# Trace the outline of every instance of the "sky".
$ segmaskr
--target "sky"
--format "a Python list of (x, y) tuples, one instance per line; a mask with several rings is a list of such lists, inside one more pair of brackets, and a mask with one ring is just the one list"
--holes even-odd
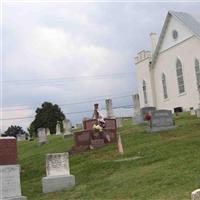
[(94, 103), (99, 103), (101, 109), (105, 108), (105, 98), (113, 98), (113, 107), (130, 107), (133, 103), (131, 95), (137, 92), (137, 82), (134, 62), (134, 58), (138, 52), (144, 49), (151, 50), (149, 34), (154, 31), (159, 35), (167, 13), (170, 10), (186, 12), (193, 14), (199, 14), (200, 7), (200, 3), (186, 3), (180, 2), (162, 3), (148, 2), (144, 3), (134, 2), (79, 2), (72, 3), (63, 1), (48, 2), (44, 0), (40, 1), (32, 2), (28, 0), (24, 1), (8, 1), (3, 2), (2, 11), (1, 29), (2, 37), (2, 58), (1, 75), (2, 79), (1, 126), (1, 130), (5, 130), (11, 125), (19, 125), (26, 129), (34, 118), (36, 108), (41, 106), (44, 101), (48, 101), (59, 105), (67, 118), (71, 120), (73, 124), (81, 122), (83, 117), (91, 117)]

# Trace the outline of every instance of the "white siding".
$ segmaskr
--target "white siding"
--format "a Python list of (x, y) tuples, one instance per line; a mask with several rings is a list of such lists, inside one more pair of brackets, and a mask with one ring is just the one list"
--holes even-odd
[[(160, 51), (161, 52), (177, 44), (194, 35), (191, 31), (186, 28), (182, 22), (178, 21), (176, 18), (171, 16), (169, 21), (168, 26), (165, 33), (165, 37), (162, 43)], [(173, 30), (176, 30), (178, 33), (178, 37), (175, 41), (175, 39), (173, 39), (172, 34)]]
[[(143, 61), (137, 64), (136, 67), (137, 79), (138, 83), (138, 87), (140, 99), (140, 105), (141, 107), (148, 106), (153, 106), (152, 91), (150, 77), (149, 65), (150, 59), (148, 58)], [(148, 103), (145, 106), (144, 102), (143, 87), (143, 79), (146, 82), (147, 96)]]
[[(154, 69), (155, 73), (156, 80), (155, 81), (156, 85), (157, 109), (169, 109), (173, 110), (173, 108), (181, 106), (185, 109), (189, 109), (189, 107), (193, 107), (197, 108), (198, 102), (198, 94), (196, 81), (195, 66), (194, 67), (195, 58), (200, 58), (200, 40), (194, 36), (193, 37), (161, 53), (158, 57), (158, 59)], [(185, 87), (185, 93), (180, 95), (178, 90), (178, 86), (176, 72), (176, 61), (178, 57), (181, 61), (183, 66), (183, 72)], [(163, 95), (163, 91), (162, 84), (160, 79), (161, 73), (165, 73), (168, 91), (168, 99), (164, 101)]]

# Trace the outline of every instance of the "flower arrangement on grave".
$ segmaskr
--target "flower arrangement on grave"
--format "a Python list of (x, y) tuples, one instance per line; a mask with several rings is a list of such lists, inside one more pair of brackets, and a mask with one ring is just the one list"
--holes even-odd
[(102, 132), (103, 128), (98, 124), (99, 125), (94, 124), (92, 128), (93, 128), (94, 132), (94, 136), (97, 137), (98, 137), (100, 132)]
[(144, 119), (146, 121), (150, 121), (151, 119), (151, 115), (149, 114), (145, 114)]

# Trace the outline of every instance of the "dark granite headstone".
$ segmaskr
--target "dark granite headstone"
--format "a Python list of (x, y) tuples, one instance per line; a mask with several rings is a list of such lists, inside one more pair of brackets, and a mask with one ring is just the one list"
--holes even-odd
[(13, 165), (17, 164), (17, 152), (16, 139), (13, 137), (1, 137), (0, 140), (0, 165)]
[(175, 128), (172, 114), (171, 110), (158, 110), (154, 112), (153, 111), (150, 123), (150, 132), (155, 132), (159, 131), (166, 130), (170, 129)]
[(90, 119), (88, 120), (84, 120), (83, 123), (84, 130), (93, 130), (93, 125), (97, 123), (97, 120), (95, 119)]
[(110, 119), (106, 118), (104, 119), (105, 121), (105, 128), (108, 129), (112, 129), (116, 130), (117, 128), (116, 119)]
[(83, 131), (76, 132), (75, 134), (74, 134), (76, 146), (89, 146), (91, 142), (91, 139), (92, 135), (91, 131), (85, 130)]

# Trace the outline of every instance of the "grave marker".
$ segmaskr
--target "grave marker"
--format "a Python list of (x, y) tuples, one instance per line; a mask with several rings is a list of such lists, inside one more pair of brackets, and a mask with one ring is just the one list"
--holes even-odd
[(56, 125), (56, 135), (61, 135), (61, 131), (60, 122), (58, 121)]
[(72, 127), (71, 123), (69, 119), (65, 119), (64, 121), (63, 119), (63, 124), (64, 132), (63, 136), (64, 138), (67, 137), (67, 136), (72, 134)]
[(43, 192), (46, 193), (58, 191), (71, 188), (75, 185), (75, 177), (72, 175), (70, 175), (70, 171), (68, 157), (68, 153), (55, 153), (51, 154), (47, 154), (46, 157), (46, 174), (47, 176), (42, 178), (42, 184)]
[(39, 128), (37, 129), (38, 135), (38, 141), (39, 145), (47, 144), (48, 142), (48, 140), (45, 128)]
[(171, 129), (175, 128), (175, 127), (172, 114), (171, 110), (158, 110), (152, 113), (154, 114), (151, 115), (150, 128), (150, 132), (155, 132), (165, 130)]
[(0, 199), (4, 200), (8, 199), (9, 200), (26, 200), (26, 197), (22, 196), (21, 195), (20, 175), (20, 167), (17, 163), (17, 154), (16, 139), (13, 137), (0, 137)]
[(197, 189), (191, 193), (191, 200), (200, 200), (200, 189)]

